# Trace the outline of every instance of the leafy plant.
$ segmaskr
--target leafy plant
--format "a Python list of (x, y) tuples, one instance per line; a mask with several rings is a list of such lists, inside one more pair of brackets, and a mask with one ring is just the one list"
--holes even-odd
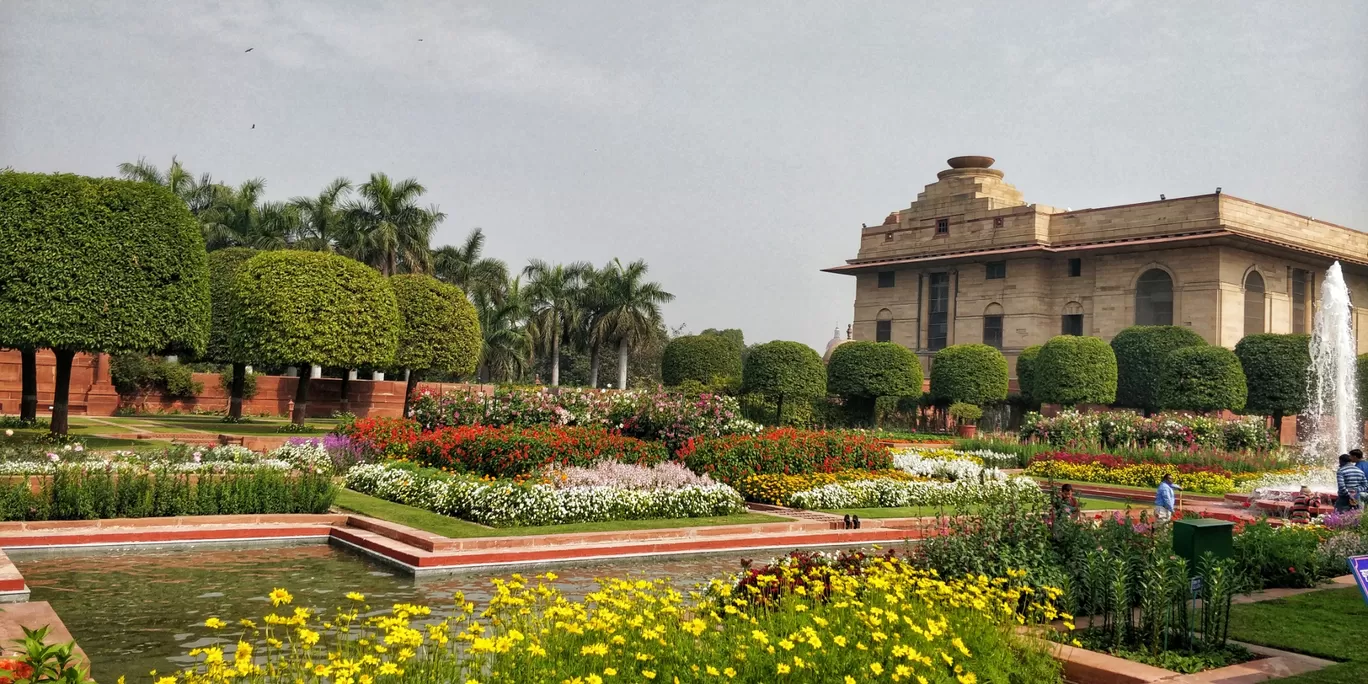
[(1116, 404), (1120, 406), (1144, 409), (1148, 411), (1158, 410), (1161, 406), (1159, 387), (1160, 374), (1163, 361), (1171, 351), (1181, 348), (1206, 346), (1205, 339), (1189, 327), (1168, 325), (1170, 326), (1134, 326), (1123, 329), (1114, 336), (1110, 344), (1116, 357), (1117, 373)]
[(974, 404), (965, 402), (958, 402), (951, 405), (948, 411), (951, 416), (961, 423), (968, 424), (976, 422), (982, 417), (983, 413), (982, 409), (978, 406)]
[(675, 456), (696, 472), (707, 474), (720, 481), (730, 483), (757, 474), (828, 472), (857, 468), (872, 470), (888, 470), (893, 464), (888, 450), (876, 438), (862, 433), (841, 431), (805, 431), (782, 427), (755, 435), (739, 435), (691, 439)]
[(755, 346), (749, 351), (744, 363), (742, 391), (760, 395), (776, 403), (772, 418), (774, 424), (784, 425), (784, 400), (796, 400), (801, 403), (824, 396), (827, 390), (826, 370), (815, 350), (803, 343), (778, 340)]
[(687, 380), (693, 380), (707, 385), (714, 384), (721, 378), (723, 384), (742, 379), (742, 365), (740, 349), (733, 341), (719, 335), (705, 335), (675, 337), (664, 347), (661, 363), (661, 376), (665, 386), (676, 386)]
[(931, 367), (930, 394), (941, 405), (959, 403), (982, 405), (1006, 400), (1009, 385), (1007, 360), (1000, 351), (988, 345), (975, 343), (951, 345), (940, 350), (935, 354)]
[(1035, 381), (1037, 360), (1043, 345), (1032, 345), (1023, 349), (1019, 354), (1016, 360), (1016, 370), (1019, 392), (1029, 403), (1035, 400)]
[(881, 397), (919, 397), (922, 393), (923, 376), (921, 366), (912, 351), (896, 343), (879, 343), (867, 341), (854, 341), (840, 345), (833, 351), (828, 363), (827, 390), (843, 398), (873, 419), (875, 400)]
[(1053, 338), (1044, 345), (1036, 361), (1035, 376), (1032, 396), (1040, 402), (1072, 406), (1079, 404), (1110, 404), (1115, 400), (1117, 384), (1117, 361), (1111, 347), (1099, 338), (1062, 335)]
[(126, 353), (114, 355), (110, 361), (111, 382), (122, 397), (141, 397), (153, 392), (158, 392), (169, 398), (193, 399), (203, 391), (203, 384), (193, 379), (192, 369), (187, 365), (169, 362), (158, 358)]
[(1215, 346), (1182, 347), (1171, 352), (1163, 359), (1159, 387), (1159, 401), (1164, 408), (1196, 411), (1239, 410), (1244, 408), (1247, 394), (1246, 380), (1238, 358), (1227, 348)]
[(1307, 375), (1310, 364), (1309, 349), (1310, 337), (1304, 334), (1254, 334), (1243, 337), (1235, 346), (1235, 353), (1246, 378), (1247, 390), (1246, 410), (1252, 413), (1272, 415), (1276, 418), (1300, 413), (1307, 404)]
[(87, 680), (87, 670), (80, 666), (80, 658), (75, 655), (75, 641), (62, 644), (45, 644), (50, 631), (49, 625), (34, 629), (23, 627), (24, 638), (15, 642), (24, 650), (19, 658), (0, 659), (0, 681), (11, 681), (15, 684), (36, 684), (40, 682), (49, 682), (65, 684), (84, 684)]

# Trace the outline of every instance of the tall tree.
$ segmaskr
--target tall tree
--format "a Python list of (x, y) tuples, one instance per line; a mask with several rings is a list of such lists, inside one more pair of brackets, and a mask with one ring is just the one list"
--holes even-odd
[(334, 252), (339, 241), (345, 237), (346, 219), (345, 203), (354, 186), (347, 178), (339, 177), (330, 183), (315, 197), (297, 196), (288, 203), (298, 212), (300, 221), (296, 248), (311, 251)]
[(481, 382), (510, 381), (521, 376), (528, 364), (533, 343), (526, 327), (526, 307), (519, 278), (512, 278), (502, 287), (492, 291), (476, 293), (475, 302), (480, 324), (482, 343), (478, 370)]
[(482, 257), (485, 239), (482, 229), (474, 228), (459, 246), (447, 245), (433, 251), (433, 261), (434, 275), (445, 282), (458, 286), (474, 299), (476, 293), (492, 291), (504, 286), (508, 277), (507, 265), (502, 260)]
[(616, 258), (609, 265), (603, 276), (604, 311), (598, 324), (606, 339), (616, 342), (618, 350), (618, 388), (627, 386), (627, 369), (631, 348), (651, 338), (662, 324), (661, 305), (673, 300), (673, 295), (663, 290), (659, 284), (644, 280), (648, 267), (644, 261), (638, 260), (624, 266)]
[(262, 203), (265, 184), (263, 179), (253, 178), (236, 187), (216, 186), (212, 205), (202, 216), (202, 226), (207, 248), (211, 251), (228, 247), (245, 247), (261, 250), (283, 249), (288, 246), (299, 223), (298, 211), (280, 202)]
[(559, 386), (560, 368), (560, 349), (566, 330), (574, 326), (579, 313), (577, 307), (582, 274), (590, 267), (588, 263), (550, 264), (534, 258), (522, 272), (528, 278), (527, 293), (531, 325), (535, 341), (548, 351), (551, 357), (551, 387)]
[(397, 301), (400, 318), (397, 349), (393, 365), (408, 371), (403, 415), (408, 417), (412, 398), (421, 375), (429, 370), (460, 376), (468, 375), (476, 369), (481, 345), (481, 338), (476, 310), (462, 290), (423, 274), (402, 274), (388, 278)]
[(121, 177), (127, 180), (149, 183), (169, 188), (174, 194), (185, 202), (188, 209), (197, 218), (211, 207), (214, 199), (215, 186), (209, 174), (201, 174), (198, 179), (173, 156), (170, 166), (163, 172), (143, 158), (134, 163), (121, 163), (118, 168)]
[(377, 269), (386, 276), (402, 273), (429, 273), (432, 269), (430, 239), (435, 228), (446, 216), (434, 206), (424, 209), (418, 205), (418, 200), (427, 190), (415, 179), (408, 179), (395, 183), (385, 173), (373, 173), (369, 180), (357, 188), (358, 200), (348, 204), (349, 231), (344, 244), (344, 253)]
[(581, 276), (582, 285), (578, 292), (578, 307), (580, 314), (572, 341), (581, 349), (588, 352), (590, 360), (590, 371), (589, 386), (597, 388), (604, 341), (604, 332), (600, 323), (606, 310), (605, 275), (609, 266), (598, 270), (592, 266), (587, 266)]

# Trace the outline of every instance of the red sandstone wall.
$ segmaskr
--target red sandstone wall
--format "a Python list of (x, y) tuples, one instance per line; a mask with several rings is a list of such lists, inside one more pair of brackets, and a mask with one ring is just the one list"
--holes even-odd
[[(120, 400), (109, 379), (109, 359), (107, 355), (78, 354), (73, 361), (69, 398), (71, 414), (112, 415)], [(22, 368), (20, 352), (13, 350), (0, 350), (0, 414), (18, 414), (22, 395)], [(55, 383), (55, 356), (51, 351), (41, 350), (36, 354), (39, 397), (39, 413), (47, 413), (52, 402)]]

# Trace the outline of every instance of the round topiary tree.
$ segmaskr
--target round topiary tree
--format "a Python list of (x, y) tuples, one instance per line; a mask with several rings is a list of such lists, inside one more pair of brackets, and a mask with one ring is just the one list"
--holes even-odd
[(231, 344), (233, 316), (233, 303), (232, 296), (234, 280), (241, 265), (257, 254), (256, 250), (248, 248), (227, 248), (210, 252), (208, 256), (209, 283), (211, 299), (211, 322), (208, 343), (204, 358), (220, 363), (231, 364), (232, 369), (229, 387), (229, 417), (236, 420), (242, 417), (242, 404), (246, 382), (246, 366), (250, 361), (250, 347), (234, 350)]
[(1117, 380), (1116, 405), (1141, 409), (1152, 412), (1160, 408), (1159, 393), (1159, 376), (1163, 361), (1171, 351), (1184, 347), (1205, 346), (1206, 342), (1200, 335), (1191, 329), (1183, 326), (1163, 325), (1159, 326), (1134, 326), (1121, 330), (1111, 341), (1117, 364)]
[(391, 366), (397, 345), (400, 319), (394, 291), (379, 272), (351, 259), (328, 253), (293, 251), (262, 252), (241, 265), (233, 286), (234, 316), (230, 345), (235, 348), (252, 348), (254, 356), (267, 365), (295, 365), (301, 368), (292, 421), (303, 425), (307, 408), (309, 365), (349, 368)]
[(1117, 383), (1117, 362), (1111, 347), (1100, 338), (1061, 335), (1053, 338), (1043, 346), (1036, 360), (1033, 396), (1040, 402), (1071, 406), (1079, 404), (1110, 404), (1115, 400)]
[(667, 386), (676, 386), (687, 380), (695, 380), (707, 386), (731, 383), (742, 376), (741, 349), (733, 342), (722, 335), (709, 335), (683, 336), (670, 340), (663, 350), (661, 361), (662, 382)]
[(470, 375), (478, 364), (482, 341), (477, 313), (465, 294), (459, 287), (441, 282), (430, 276), (417, 274), (394, 275), (388, 280), (394, 291), (400, 316), (399, 334), (394, 366), (409, 371), (403, 415), (408, 415), (412, 395), (423, 371), (435, 371), (456, 375)]
[(1237, 356), (1231, 350), (1218, 346), (1183, 347), (1171, 351), (1162, 363), (1160, 378), (1160, 403), (1163, 408), (1195, 411), (1240, 410), (1245, 406), (1247, 390), (1246, 379)]
[(1029, 402), (1035, 402), (1034, 389), (1036, 370), (1036, 362), (1043, 345), (1033, 345), (1025, 348), (1018, 355), (1016, 363), (1016, 371), (1018, 380), (1019, 394)]
[(164, 187), (143, 183), (75, 176), (0, 172), (0, 346), (29, 350), (52, 348), (56, 357), (56, 378), (51, 425), (53, 435), (67, 433), (71, 365), (77, 352), (203, 353), (210, 328), (210, 298), (204, 241), (200, 229), (184, 203)]
[(1364, 354), (1357, 357), (1356, 369), (1358, 388), (1359, 405), (1361, 410), (1368, 410), (1368, 354)]
[(1282, 416), (1299, 414), (1307, 405), (1307, 376), (1310, 365), (1309, 334), (1276, 334), (1268, 333), (1247, 335), (1236, 344), (1234, 352), (1240, 363), (1247, 385), (1245, 408), (1249, 412), (1273, 416), (1279, 428)]
[(922, 394), (923, 373), (915, 354), (903, 346), (887, 342), (855, 341), (839, 345), (832, 353), (827, 366), (827, 391), (842, 397), (849, 404), (866, 409), (872, 423), (874, 419), (875, 401), (880, 397), (918, 397)]
[(776, 424), (783, 425), (783, 409), (785, 399), (814, 399), (825, 395), (827, 388), (826, 370), (823, 366), (820, 356), (808, 345), (791, 341), (773, 341), (753, 347), (748, 354), (744, 364), (742, 383), (742, 392), (759, 394), (777, 402), (775, 416)]
[(931, 365), (930, 392), (933, 399), (941, 404), (965, 403), (981, 406), (1006, 399), (1009, 386), (1008, 365), (1006, 359), (998, 349), (985, 344), (972, 343), (952, 345), (939, 350), (935, 355)]

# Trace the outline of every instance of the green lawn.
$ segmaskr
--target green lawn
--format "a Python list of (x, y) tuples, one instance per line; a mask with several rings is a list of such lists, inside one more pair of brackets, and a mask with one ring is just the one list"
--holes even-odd
[[(938, 515), (949, 515), (954, 513), (954, 509), (950, 507), (934, 506), (916, 506), (914, 507), (838, 509), (825, 510), (824, 512), (840, 515), (849, 514), (871, 519), (890, 518), (931, 517)], [(1131, 503), (1106, 499), (1085, 497), (1078, 497), (1083, 510), (1125, 509)], [(971, 512), (976, 507), (970, 507)]]
[(517, 536), (569, 533), (638, 530), (781, 522), (789, 519), (750, 513), (728, 516), (672, 519), (636, 520), (529, 527), (491, 528), (417, 508), (387, 501), (349, 490), (342, 489), (335, 503), (338, 508), (454, 538)]
[[(219, 415), (188, 415), (160, 415), (122, 416), (99, 419), (125, 427), (130, 430), (156, 432), (204, 432), (214, 434), (253, 435), (275, 435), (279, 427), (288, 423), (289, 419), (273, 417), (269, 418), (251, 417), (247, 423), (224, 423)], [(311, 418), (306, 423), (314, 429), (308, 433), (290, 433), (295, 434), (325, 434), (336, 426), (337, 420), (330, 418)], [(107, 424), (95, 423), (97, 431), (116, 432), (116, 428)]]
[(1358, 587), (1316, 591), (1287, 598), (1232, 606), (1230, 636), (1238, 640), (1327, 659), (1347, 662), (1318, 671), (1276, 681), (1288, 684), (1344, 684), (1368, 682), (1368, 650), (1364, 650), (1363, 637), (1368, 634), (1368, 608)]

